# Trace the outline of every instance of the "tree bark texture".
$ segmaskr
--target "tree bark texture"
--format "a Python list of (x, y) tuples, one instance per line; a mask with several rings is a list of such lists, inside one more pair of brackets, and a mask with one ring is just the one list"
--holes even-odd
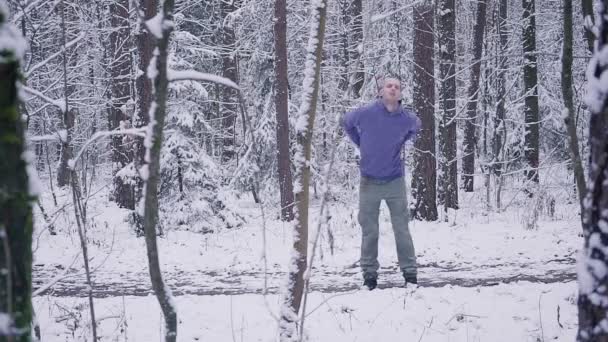
[[(72, 159), (73, 155), (73, 148), (71, 142), (77, 113), (77, 109), (70, 107), (70, 98), (73, 94), (75, 90), (75, 85), (68, 81), (68, 75), (69, 71), (68, 64), (74, 69), (77, 58), (74, 54), (68, 62), (68, 54), (65, 48), (62, 54), (64, 95), (64, 110), (61, 114), (62, 129), (65, 130), (61, 143), (61, 153), (59, 166), (57, 174), (57, 185), (61, 187), (70, 185), (70, 177), (71, 171), (68, 166), (68, 161)], [(66, 47), (67, 42), (76, 38), (76, 33), (72, 28), (71, 23), (77, 20), (78, 16), (75, 12), (75, 6), (70, 5), (66, 0), (61, 0), (57, 8), (60, 12), (62, 36), (62, 46)]]
[(527, 163), (526, 175), (528, 180), (538, 184), (539, 182), (539, 131), (540, 125), (539, 118), (537, 62), (536, 49), (536, 31), (535, 8), (535, 0), (522, 0), (523, 8), (523, 39), (524, 65), (523, 69), (524, 75), (525, 105), (524, 107), (525, 121), (525, 156)]
[(441, 173), (440, 178), (440, 191), (439, 198), (445, 208), (458, 209), (458, 190), (456, 144), (456, 76), (455, 33), (456, 29), (455, 22), (455, 5), (454, 0), (442, 0), (437, 3), (439, 12), (437, 17), (440, 62), (440, 105), (441, 115), (439, 131), (440, 161)]
[(360, 56), (362, 52), (363, 36), (362, 0), (351, 0), (349, 9), (350, 19), (350, 31), (352, 34), (348, 50), (349, 54), (349, 61), (354, 64), (350, 66), (354, 69), (351, 73), (350, 82), (352, 85), (352, 94), (355, 99), (360, 97), (363, 86), (365, 76), (364, 73), (364, 64)]
[(479, 88), (481, 67), (481, 59), (483, 47), (483, 38), (485, 29), (486, 17), (486, 0), (479, 0), (477, 4), (476, 21), (474, 28), (473, 53), (473, 63), (470, 76), (470, 82), (468, 90), (467, 115), (467, 120), (465, 124), (464, 139), (464, 152), (462, 170), (463, 187), (466, 192), (473, 192), (474, 188), (475, 158), (475, 153), (477, 141), (476, 128), (478, 102), (480, 87)]
[(304, 92), (299, 115), (306, 115), (307, 127), (297, 132), (297, 138), (300, 157), (304, 158), (296, 166), (301, 190), (296, 193), (297, 213), (296, 218), (292, 262), (295, 267), (290, 267), (288, 276), (289, 282), (285, 299), (285, 305), (289, 307), (289, 311), (283, 311), (280, 324), (282, 328), (280, 335), (281, 341), (292, 341), (297, 334), (297, 330), (294, 324), (301, 305), (304, 287), (304, 273), (307, 268), (309, 192), (310, 182), (310, 164), (315, 117), (319, 94), (320, 72), (323, 54), (323, 44), (324, 40), (327, 10), (327, 0), (320, 0), (313, 2), (312, 13), (312, 25), (317, 25), (311, 27), (304, 80)]
[[(608, 68), (608, 64), (605, 57), (596, 52), (596, 59), (592, 59), (589, 68), (589, 86), (588, 90), (591, 94), (590, 98), (599, 102), (590, 104), (591, 114), (589, 128), (589, 143), (590, 149), (588, 186), (585, 200), (583, 224), (584, 248), (579, 257), (579, 296), (578, 300), (579, 318), (579, 328), (577, 340), (581, 342), (608, 342), (608, 330), (605, 323), (608, 318), (608, 311), (606, 305), (608, 301), (608, 174), (608, 105), (605, 88), (601, 86), (600, 78), (605, 79)], [(608, 0), (603, 0), (601, 5), (598, 44), (597, 52), (605, 49), (608, 39)]]
[(572, 86), (573, 38), (572, 0), (564, 0), (563, 15), (563, 21), (564, 37), (562, 53), (562, 73), (561, 77), (562, 83), (562, 94), (564, 102), (565, 110), (567, 110), (567, 116), (565, 117), (568, 134), (570, 141), (569, 148), (570, 146), (571, 159), (578, 193), (581, 212), (581, 218), (584, 211), (583, 202), (585, 195), (586, 187), (583, 167), (580, 153), (576, 127), (576, 116), (574, 110), (573, 91)]
[(274, 35), (275, 55), (275, 68), (276, 82), (275, 97), (276, 119), (277, 152), (279, 183), (281, 202), (281, 217), (283, 221), (292, 221), (294, 217), (294, 203), (293, 182), (291, 168), (289, 129), (289, 115), (288, 104), (289, 100), (288, 77), (287, 44), (286, 36), (287, 32), (286, 5), (286, 0), (275, 0), (275, 7)]
[[(109, 38), (110, 70), (112, 81), (110, 86), (111, 100), (109, 111), (109, 129), (112, 130), (130, 127), (131, 118), (128, 114), (126, 106), (131, 96), (130, 92), (131, 76), (131, 64), (130, 51), (131, 45), (129, 19), (129, 0), (119, 0), (110, 3), (110, 18), (112, 29)], [(133, 162), (133, 152), (123, 141), (124, 136), (114, 135), (111, 143), (114, 181), (113, 182), (113, 200), (122, 208), (135, 209), (135, 199), (134, 188), (129, 181), (121, 177), (117, 177), (116, 173)]]
[[(7, 332), (0, 329), (0, 340), (4, 341), (27, 342), (31, 341), (32, 305), (31, 301), (32, 283), (32, 240), (33, 222), (31, 205), (36, 200), (30, 193), (27, 166), (23, 156), (26, 149), (24, 123), (18, 109), (17, 81), (19, 76), (19, 62), (13, 51), (4, 48), (0, 53), (0, 161), (0, 231), (0, 289), (0, 314), (8, 316), (12, 322)], [(6, 30), (7, 26), (5, 22), (7, 14), (0, 9), (0, 31)]]
[(420, 3), (413, 8), (414, 30), (413, 44), (414, 64), (414, 82), (413, 99), (414, 107), (421, 120), (421, 129), (415, 144), (415, 153), (412, 184), (412, 196), (414, 200), (413, 216), (418, 219), (429, 221), (437, 220), (436, 189), (436, 163), (434, 107), (435, 97), (434, 68), (434, 17), (432, 4)]
[[(147, 149), (145, 159), (148, 173), (144, 188), (144, 231), (147, 251), (148, 263), (152, 286), (163, 313), (165, 324), (165, 342), (175, 342), (177, 337), (177, 314), (170, 291), (164, 282), (160, 268), (157, 243), (156, 239), (159, 213), (158, 190), (160, 179), (160, 156), (163, 139), (163, 130), (165, 122), (168, 92), (168, 58), (170, 37), (173, 27), (169, 25), (162, 25), (162, 37), (158, 39), (153, 60), (156, 71), (156, 77), (152, 80), (154, 85), (152, 95), (154, 106), (153, 116), (150, 121), (145, 144)], [(173, 17), (174, 0), (165, 0), (162, 7), (164, 22), (171, 22)]]
[[(238, 95), (237, 90), (223, 85), (221, 88), (222, 103), (221, 107), (222, 127), (222, 160), (225, 162), (232, 160), (235, 155), (235, 127), (238, 108)], [(238, 84), (238, 60), (235, 52), (236, 42), (236, 36), (232, 20), (223, 20), (221, 37), (223, 49), (222, 58), (222, 76)], [(220, 1), (220, 5), (223, 19), (226, 19), (228, 15), (237, 9), (235, 4), (236, 0), (231, 1)]]
[[(139, 73), (136, 82), (137, 108), (136, 117), (134, 121), (134, 126), (138, 128), (144, 127), (149, 123), (150, 113), (150, 106), (153, 98), (152, 91), (153, 83), (147, 76), (147, 70), (151, 60), (154, 47), (154, 41), (152, 36), (146, 29), (142, 27), (136, 36), (137, 44)], [(135, 147), (134, 166), (138, 172), (145, 163), (144, 159), (146, 148), (144, 145), (144, 138), (135, 137)], [(144, 20), (148, 20), (155, 16), (158, 4), (158, 0), (139, 0), (139, 7)], [(137, 207), (144, 196), (143, 191), (143, 179), (138, 176), (135, 188), (135, 206)], [(140, 236), (144, 235), (143, 218), (136, 211), (134, 214), (135, 227), (136, 233)]]
[(594, 48), (595, 36), (592, 31), (592, 28), (594, 24), (593, 4), (593, 0), (581, 0), (582, 7), (583, 17), (585, 24), (585, 41), (586, 39), (588, 49), (590, 53), (594, 53)]

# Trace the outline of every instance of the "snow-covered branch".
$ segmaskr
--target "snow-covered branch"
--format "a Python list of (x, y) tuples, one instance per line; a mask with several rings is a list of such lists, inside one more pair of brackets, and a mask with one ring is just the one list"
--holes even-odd
[(191, 80), (196, 81), (211, 82), (221, 84), (235, 89), (240, 90), (239, 86), (234, 82), (227, 78), (211, 74), (205, 73), (200, 72), (192, 70), (173, 70), (169, 69), (167, 72), (169, 82), (182, 81)]
[(55, 53), (51, 55), (44, 60), (38, 63), (30, 68), (26, 71), (24, 73), (24, 77), (27, 78), (36, 70), (41, 67), (45, 65), (50, 61), (56, 57), (62, 54), (66, 49), (70, 48), (75, 45), (86, 36), (85, 33), (81, 33), (80, 35), (71, 41), (67, 43), (65, 47), (64, 47)]
[(68, 162), (69, 169), (74, 169), (76, 162), (91, 143), (100, 138), (105, 137), (117, 135), (132, 135), (141, 137), (145, 137), (146, 127), (136, 128), (119, 130), (109, 131), (105, 131), (97, 132), (91, 136), (91, 137), (82, 147), (73, 159)]
[(26, 86), (22, 86), (21, 89), (28, 93), (37, 97), (48, 103), (57, 107), (64, 113), (66, 112), (66, 106), (64, 100), (59, 100), (53, 99), (48, 97), (42, 93), (36, 90)]

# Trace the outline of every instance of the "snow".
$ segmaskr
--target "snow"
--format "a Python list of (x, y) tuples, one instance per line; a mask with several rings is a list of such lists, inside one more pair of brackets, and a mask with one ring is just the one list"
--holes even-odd
[(30, 196), (34, 198), (38, 196), (42, 193), (43, 188), (40, 182), (37, 171), (35, 167), (35, 162), (36, 158), (33, 152), (27, 150), (22, 153), (22, 159), (26, 164), (26, 170), (28, 177), (28, 187)]
[[(5, 336), (11, 334), (12, 327), (13, 325), (11, 316), (6, 313), (2, 312), (0, 312), (0, 334)], [(1, 4), (0, 2), (0, 6), (3, 6), (2, 2)], [(2, 10), (1, 7), (0, 10)]]
[(153, 17), (145, 22), (145, 24), (151, 34), (152, 33), (157, 39), (161, 39), (163, 35), (162, 31), (164, 18), (163, 15), (163, 11), (158, 11), (158, 13)]
[[(576, 286), (574, 282), (552, 285), (521, 282), (517, 284), (478, 288), (460, 288), (449, 286), (438, 288), (398, 289), (367, 291), (354, 291), (338, 296), (315, 292), (310, 295), (310, 306), (313, 310), (307, 318), (305, 329), (310, 341), (426, 341), (430, 342), (459, 341), (571, 341), (575, 339), (577, 323), (576, 308)], [(236, 335), (238, 341), (276, 341), (276, 323), (265, 306), (261, 295), (243, 295), (221, 296), (184, 296), (175, 298), (180, 309), (178, 341), (205, 341), (232, 342)], [(99, 333), (110, 341), (113, 336), (118, 341), (159, 341), (162, 337), (159, 327), (163, 326), (162, 316), (150, 314), (159, 310), (155, 297), (115, 297), (95, 300), (100, 317), (109, 317), (99, 322)], [(87, 324), (86, 298), (56, 298), (38, 297), (34, 302), (44, 341), (55, 342), (84, 338), (86, 329), (78, 328), (74, 337), (65, 328), (77, 318), (67, 316), (65, 321), (58, 322), (53, 318), (61, 314), (61, 308), (67, 308), (77, 312), (81, 324)], [(272, 310), (278, 310), (278, 297), (271, 294), (268, 298)]]
[[(27, 44), (25, 40), (17, 29), (18, 28), (4, 22), (0, 24), (0, 51), (8, 51), (12, 52), (12, 56), (8, 55), (9, 56), (0, 55), (0, 63), (4, 62), (7, 58), (15, 58), (19, 62), (21, 62), (25, 54), (27, 48)], [(0, 2), (0, 16), (7, 20), (9, 16), (8, 6), (4, 2)]]
[(204, 73), (192, 70), (174, 70), (168, 69), (167, 74), (168, 80), (171, 82), (189, 80), (194, 80), (206, 82), (211, 82), (221, 84), (238, 90), (240, 89), (238, 85), (230, 79), (212, 74)]

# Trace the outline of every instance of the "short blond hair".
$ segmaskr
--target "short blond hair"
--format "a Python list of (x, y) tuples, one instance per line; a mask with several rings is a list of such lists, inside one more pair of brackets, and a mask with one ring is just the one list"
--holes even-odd
[(394, 80), (398, 81), (401, 86), (401, 80), (397, 77), (393, 75), (387, 74), (389, 75), (385, 75), (378, 77), (376, 77), (376, 81), (377, 91), (379, 94), (380, 92), (383, 88), (387, 80), (391, 79)]

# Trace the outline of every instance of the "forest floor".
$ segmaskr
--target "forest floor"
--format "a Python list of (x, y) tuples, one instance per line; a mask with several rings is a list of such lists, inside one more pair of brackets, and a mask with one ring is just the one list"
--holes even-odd
[[(559, 199), (551, 213), (539, 212), (535, 229), (526, 229), (532, 203), (514, 201), (502, 212), (488, 211), (472, 196), (462, 198), (463, 208), (446, 221), (428, 222), (412, 221), (410, 225), (419, 266), (419, 287), (405, 289), (396, 261), (394, 239), (386, 206), (381, 209), (379, 290), (360, 290), (362, 281), (358, 263), (360, 234), (356, 219), (356, 206), (330, 205), (328, 225), (323, 226), (311, 275), (311, 292), (307, 330), (311, 341), (376, 341), (379, 337), (389, 341), (513, 341), (573, 340), (576, 332), (576, 255), (582, 243), (577, 204)], [(158, 240), (163, 275), (178, 304), (180, 323), (179, 341), (274, 341), (281, 289), (285, 282), (291, 242), (290, 226), (276, 219), (262, 221), (257, 204), (245, 200), (230, 203), (247, 222), (238, 228), (216, 228), (214, 233), (205, 234), (183, 229), (166, 231)], [(160, 311), (151, 290), (144, 238), (137, 238), (127, 222), (127, 212), (108, 203), (105, 194), (89, 199), (87, 229), (93, 291), (102, 341), (159, 341), (162, 334)], [(70, 210), (57, 211), (48, 197), (42, 197), (58, 234), (52, 236), (44, 223), (37, 225), (34, 242), (34, 287), (37, 291), (34, 303), (45, 341), (81, 341), (89, 338), (87, 287), (75, 225)], [(318, 213), (318, 202), (313, 201), (311, 208), (311, 249)], [(57, 208), (70, 205), (69, 196), (59, 194)], [(149, 330), (151, 324), (159, 329)]]

